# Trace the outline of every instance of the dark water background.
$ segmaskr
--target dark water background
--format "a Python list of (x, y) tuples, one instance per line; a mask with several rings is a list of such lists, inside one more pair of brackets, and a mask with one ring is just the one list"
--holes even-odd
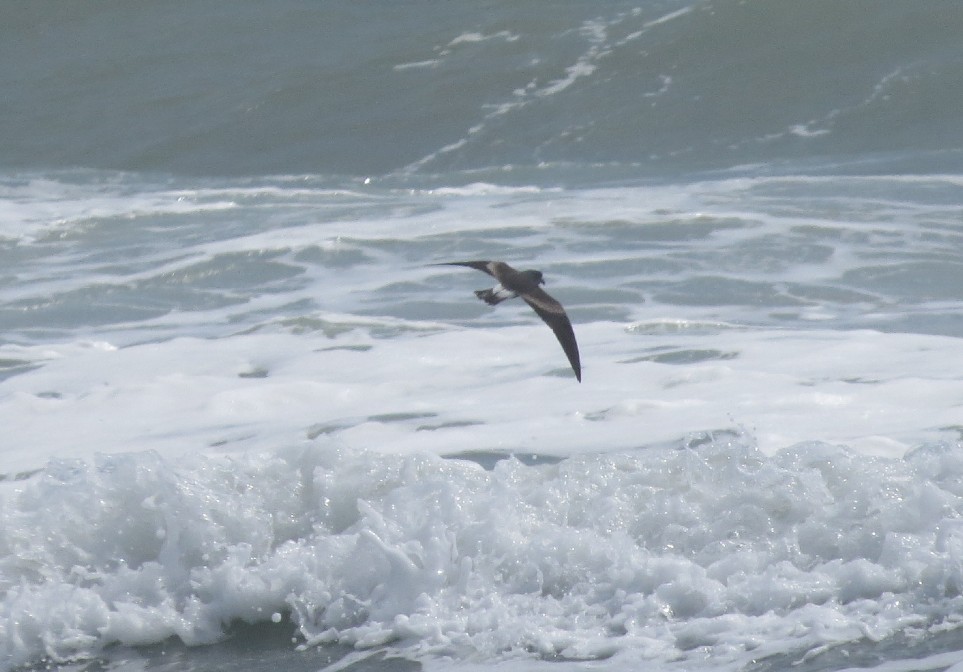
[(0, 165), (14, 170), (77, 167), (212, 175), (315, 174), (351, 176), (434, 175), (465, 171), (511, 175), (564, 169), (564, 178), (581, 182), (618, 177), (663, 177), (763, 163), (770, 170), (802, 165), (828, 172), (941, 171), (960, 165), (963, 116), (963, 8), (955, 1), (849, 0), (742, 2), (736, 0), (518, 3), (502, 2), (258, 2), (68, 3), (42, 0), (6, 3), (0, 23)]

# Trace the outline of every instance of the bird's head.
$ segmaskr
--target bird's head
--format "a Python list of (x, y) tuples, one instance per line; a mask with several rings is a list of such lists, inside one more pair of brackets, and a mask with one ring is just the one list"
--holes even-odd
[(542, 285), (546, 284), (541, 271), (535, 270), (527, 270), (522, 273), (527, 276), (537, 285)]

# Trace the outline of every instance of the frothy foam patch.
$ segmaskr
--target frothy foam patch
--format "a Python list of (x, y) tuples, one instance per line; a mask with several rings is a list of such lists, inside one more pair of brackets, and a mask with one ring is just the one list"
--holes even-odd
[(327, 314), (227, 338), (183, 338), (118, 348), (101, 341), (55, 346), (0, 346), (0, 359), (10, 363), (0, 389), (0, 420), (5, 438), (3, 478), (9, 480), (42, 467), (49, 458), (90, 458), (96, 453), (154, 450), (171, 459), (187, 450), (234, 452), (268, 449), (326, 435), (353, 447), (391, 452), (522, 451), (562, 456), (656, 445), (690, 435), (744, 426), (767, 454), (807, 439), (841, 443), (868, 453), (899, 456), (915, 445), (959, 438), (959, 374), (945, 366), (963, 347), (957, 338), (871, 332), (761, 331), (714, 322), (670, 321), (578, 324), (576, 330), (586, 367), (582, 385), (577, 384), (554, 337), (534, 315), (525, 314), (528, 325), (467, 327)]
[(0, 646), (9, 666), (87, 656), (112, 643), (143, 644), (176, 635), (191, 645), (215, 641), (230, 621), (260, 622), (288, 613), (309, 645), (335, 642), (365, 648), (385, 646), (422, 657), (582, 659), (656, 664), (745, 663), (779, 653), (817, 651), (850, 641), (958, 626), (963, 600), (963, 492), (958, 475), (963, 467), (963, 448), (957, 445), (924, 446), (901, 459), (869, 458), (838, 447), (807, 443), (767, 458), (742, 436), (700, 445), (578, 457), (539, 467), (502, 459), (489, 471), (472, 462), (419, 454), (392, 456), (319, 444), (262, 456), (181, 458), (175, 463), (152, 453), (99, 456), (95, 461), (55, 461), (4, 503), (0, 539), (3, 588)]
[[(955, 475), (960, 430), (960, 339), (925, 334), (959, 334), (956, 245), (959, 178), (769, 178), (575, 191), (463, 181), (334, 189), (322, 180), (288, 178), (194, 185), (152, 184), (129, 177), (28, 184), (15, 198), (19, 221), (39, 224), (0, 252), (7, 272), (0, 365), (2, 643), (18, 661), (85, 655), (111, 642), (213, 641), (232, 619), (300, 627), (303, 641), (393, 649), (443, 666), (590, 659), (598, 666), (745, 667), (755, 659), (787, 664), (841, 650), (839, 642), (880, 641), (900, 658), (899, 643), (958, 627)], [(586, 368), (578, 386), (552, 334), (521, 301), (491, 310), (470, 295), (485, 279), (425, 264), (468, 258), (499, 258), (545, 271), (550, 290), (570, 311)]]

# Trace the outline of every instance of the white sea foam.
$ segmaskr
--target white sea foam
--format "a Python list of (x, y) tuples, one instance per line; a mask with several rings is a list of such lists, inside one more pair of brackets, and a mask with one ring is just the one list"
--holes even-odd
[(959, 339), (866, 332), (737, 332), (706, 335), (664, 333), (662, 323), (627, 325), (603, 323), (578, 326), (585, 369), (583, 385), (575, 383), (552, 333), (541, 324), (494, 329), (449, 330), (427, 323), (407, 337), (376, 338), (363, 323), (344, 323), (340, 336), (285, 334), (244, 335), (213, 340), (190, 338), (124, 347), (1, 347), (0, 357), (40, 368), (6, 380), (0, 420), (5, 429), (4, 466), (8, 476), (41, 468), (48, 459), (150, 449), (173, 458), (183, 451), (214, 446), (229, 450), (260, 449), (302, 441), (313, 432), (325, 431), (363, 449), (375, 445), (387, 451), (524, 450), (561, 455), (632, 448), (682, 439), (687, 433), (746, 427), (766, 454), (812, 438), (815, 425), (820, 439), (894, 457), (921, 443), (955, 438), (960, 419), (956, 410), (963, 401), (958, 375), (944, 363), (963, 356)]
[(493, 34), (486, 35), (476, 32), (464, 33), (451, 40), (447, 46), (450, 47), (467, 43), (476, 43), (491, 40), (498, 40), (508, 42), (514, 42), (520, 39), (518, 35), (508, 31), (503, 30)]
[(78, 185), (66, 181), (38, 177), (30, 179), (9, 181), (0, 188), (0, 237), (32, 243), (39, 235), (57, 238), (59, 234), (68, 235), (71, 230), (89, 220), (114, 217), (123, 218), (229, 209), (236, 205), (233, 201), (195, 192), (189, 193), (160, 189), (147, 193), (125, 193), (121, 175), (93, 179), (93, 183)]
[(176, 635), (188, 643), (213, 642), (232, 619), (256, 622), (280, 611), (290, 615), (309, 644), (340, 642), (366, 648), (391, 644), (410, 655), (451, 656), (462, 660), (512, 658), (608, 659), (610, 669), (641, 664), (716, 668), (791, 652), (810, 651), (868, 637), (878, 641), (902, 631), (958, 624), (963, 546), (956, 520), (963, 511), (958, 475), (963, 453), (959, 446), (929, 446), (900, 459), (878, 459), (823, 444), (804, 444), (768, 457), (734, 434), (695, 445), (580, 456), (540, 467), (506, 459), (487, 472), (471, 460), (441, 459), (421, 452), (393, 456), (340, 445), (328, 439), (266, 455), (165, 459), (153, 452), (54, 462), (4, 503), (0, 547), (17, 551), (4, 555), (4, 618), (0, 623), (5, 658), (13, 664), (89, 653), (109, 643), (140, 644)]
[[(588, 660), (605, 669), (744, 669), (755, 661), (798, 662), (860, 642), (931, 638), (959, 627), (963, 550), (959, 537), (963, 389), (960, 372), (957, 210), (958, 178), (740, 178), (689, 184), (580, 190), (490, 184), (334, 187), (319, 180), (289, 178), (253, 183), (137, 185), (135, 176), (115, 176), (114, 187), (65, 184), (78, 203), (95, 191), (106, 206), (66, 227), (64, 238), (25, 237), (6, 249), (0, 353), (0, 646), (7, 666), (93, 655), (111, 644), (157, 643), (173, 635), (193, 645), (217, 640), (232, 621), (294, 623), (302, 643), (382, 648), (446, 669)], [(465, 258), (500, 258), (541, 269), (572, 318), (582, 354), (583, 382), (577, 384), (552, 332), (520, 301), (489, 309), (470, 294), (492, 280), (475, 271), (427, 264)], [(28, 218), (43, 223), (47, 187), (18, 196)], [(231, 202), (230, 214), (204, 205)]]

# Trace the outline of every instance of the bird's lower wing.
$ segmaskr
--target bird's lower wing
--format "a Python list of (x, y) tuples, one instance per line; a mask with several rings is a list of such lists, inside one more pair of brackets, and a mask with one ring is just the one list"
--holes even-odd
[(561, 305), (545, 292), (539, 289), (535, 292), (523, 295), (525, 301), (553, 331), (568, 359), (578, 381), (581, 382), (581, 375), (580, 358), (577, 343), (572, 325), (567, 315)]

